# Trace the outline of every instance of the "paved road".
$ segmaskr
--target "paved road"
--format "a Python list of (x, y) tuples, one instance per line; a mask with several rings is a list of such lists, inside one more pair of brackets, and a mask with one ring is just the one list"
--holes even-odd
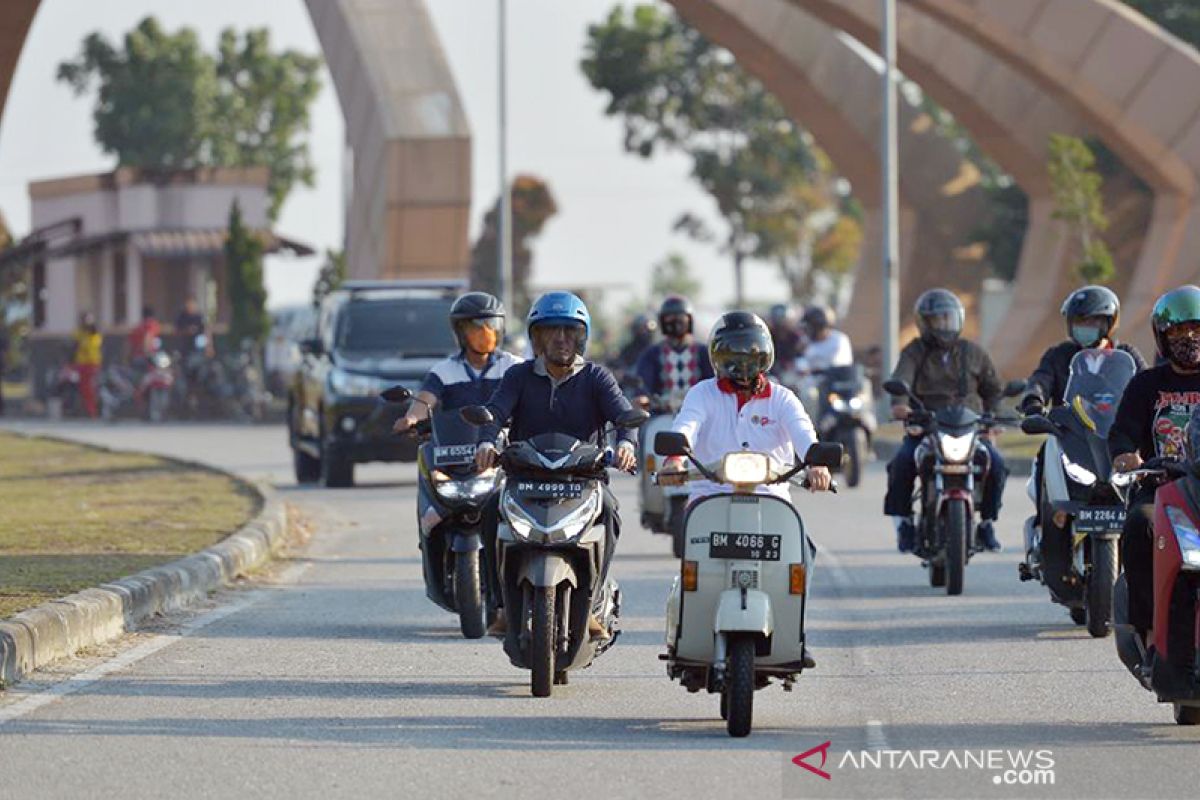
[[(178, 636), (141, 636), (136, 647), (70, 686), (75, 691), (0, 724), (0, 797), (211, 797), (239, 792), (254, 797), (402, 796), (825, 797), (1088, 797), (1195, 796), (1200, 780), (1199, 731), (1181, 728), (1119, 667), (1110, 640), (1091, 641), (1036, 587), (1016, 581), (1017, 518), (1027, 507), (1017, 480), (1009, 491), (1004, 554), (979, 557), (968, 570), (966, 595), (951, 599), (930, 589), (915, 560), (896, 554), (879, 516), (882, 471), (872, 470), (864, 487), (835, 497), (801, 498), (801, 512), (821, 548), (809, 626), (819, 664), (787, 695), (775, 686), (756, 695), (755, 732), (745, 741), (727, 738), (713, 696), (689, 694), (666, 679), (660, 661), (663, 602), (675, 567), (664, 539), (627, 527), (615, 568), (626, 598), (619, 645), (550, 699), (530, 699), (526, 674), (512, 669), (495, 642), (459, 639), (454, 619), (424, 599), (412, 516), (413, 468), (375, 466), (361, 471), (362, 486), (345, 492), (295, 488), (281, 429), (239, 427), (98, 427), (61, 425), (53, 432), (119, 447), (142, 448), (221, 464), (274, 483), (316, 521), (317, 533), (285, 584), (234, 593)], [(1039, 751), (1053, 762), (1054, 786), (1007, 785), (1001, 764)], [(829, 782), (791, 763), (791, 757), (827, 742)], [(632, 482), (619, 482), (627, 518), (636, 516)], [(31, 703), (20, 688), (0, 703), (0, 717), (16, 703)], [(866, 749), (888, 769), (847, 762)], [(991, 758), (992, 768), (957, 768)]]

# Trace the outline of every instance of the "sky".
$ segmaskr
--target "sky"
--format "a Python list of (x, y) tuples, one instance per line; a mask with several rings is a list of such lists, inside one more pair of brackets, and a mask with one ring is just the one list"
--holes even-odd
[[(530, 173), (547, 180), (560, 209), (535, 243), (534, 284), (539, 287), (584, 283), (613, 285), (610, 311), (625, 303), (632, 294), (647, 296), (649, 267), (673, 250), (685, 254), (704, 286), (702, 304), (720, 306), (733, 295), (732, 267), (713, 247), (697, 244), (671, 231), (672, 222), (685, 210), (700, 214), (720, 230), (712, 202), (690, 181), (688, 160), (678, 155), (643, 159), (623, 153), (621, 122), (603, 116), (604, 97), (591, 89), (579, 69), (588, 24), (602, 20), (617, 0), (508, 0), (509, 173)], [(75, 57), (84, 36), (99, 29), (115, 41), (147, 15), (155, 14), (168, 29), (193, 26), (212, 50), (222, 28), (270, 27), (274, 47), (320, 52), (303, 0), (43, 0), (18, 66), (0, 130), (0, 209), (18, 236), (29, 231), (29, 181), (110, 170), (116, 161), (98, 149), (92, 138), (92, 97), (77, 97), (54, 77), (58, 62)], [(497, 121), (497, 2), (487, 0), (426, 0), (466, 108), (473, 138), (473, 201), (471, 235), (474, 239), (485, 210), (498, 194)], [(277, 227), (280, 232), (324, 249), (343, 245), (343, 215), (341, 191), (344, 129), (335, 90), (326, 71), (322, 91), (313, 107), (310, 149), (317, 168), (316, 186), (295, 188), (284, 207)], [(270, 258), (266, 267), (270, 306), (306, 302), (321, 259)], [(774, 266), (752, 265), (746, 276), (750, 297), (766, 300), (786, 294)]]

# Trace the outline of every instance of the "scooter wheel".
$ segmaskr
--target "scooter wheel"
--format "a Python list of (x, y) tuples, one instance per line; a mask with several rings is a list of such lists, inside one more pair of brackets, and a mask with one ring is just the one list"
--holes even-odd
[(745, 634), (730, 638), (729, 644), (725, 694), (728, 698), (727, 730), (730, 736), (738, 738), (747, 736), (752, 731), (753, 699), (755, 688), (754, 664), (755, 654), (755, 644), (753, 639)]
[(1086, 609), (1075, 607), (1070, 609), (1070, 619), (1077, 625), (1084, 625), (1087, 621), (1087, 614)]

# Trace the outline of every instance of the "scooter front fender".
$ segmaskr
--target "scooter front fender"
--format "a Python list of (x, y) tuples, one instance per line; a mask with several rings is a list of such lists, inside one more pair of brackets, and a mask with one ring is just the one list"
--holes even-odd
[(573, 588), (578, 588), (579, 582), (574, 568), (565, 555), (551, 551), (533, 551), (526, 554), (519, 568), (517, 586), (527, 583), (534, 587), (556, 587), (564, 581), (568, 582)]
[(456, 531), (453, 535), (451, 543), (451, 550), (456, 553), (460, 553), (478, 551), (482, 549), (482, 540), (479, 531)]
[(766, 593), (758, 590), (745, 590), (744, 598), (742, 589), (727, 589), (722, 592), (718, 601), (714, 624), (714, 632), (718, 633), (749, 632), (768, 637), (772, 634), (774, 622), (770, 598)]

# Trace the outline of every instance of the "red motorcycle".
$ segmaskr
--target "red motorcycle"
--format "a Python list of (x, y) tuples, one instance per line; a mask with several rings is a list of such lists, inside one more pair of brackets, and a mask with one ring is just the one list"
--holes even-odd
[(1119, 658), (1144, 687), (1157, 695), (1158, 701), (1173, 704), (1175, 721), (1181, 725), (1200, 725), (1200, 459), (1200, 415), (1194, 415), (1188, 432), (1189, 456), (1186, 461), (1152, 458), (1137, 470), (1112, 476), (1113, 483), (1122, 493), (1138, 480), (1163, 481), (1155, 493), (1153, 535), (1153, 636), (1147, 645), (1128, 622), (1129, 591), (1124, 573), (1114, 587), (1114, 627)]
[(165, 351), (159, 350), (150, 357), (148, 367), (139, 381), (137, 392), (138, 405), (143, 408), (149, 421), (156, 423), (165, 421), (170, 407), (175, 380), (175, 375), (171, 358)]

